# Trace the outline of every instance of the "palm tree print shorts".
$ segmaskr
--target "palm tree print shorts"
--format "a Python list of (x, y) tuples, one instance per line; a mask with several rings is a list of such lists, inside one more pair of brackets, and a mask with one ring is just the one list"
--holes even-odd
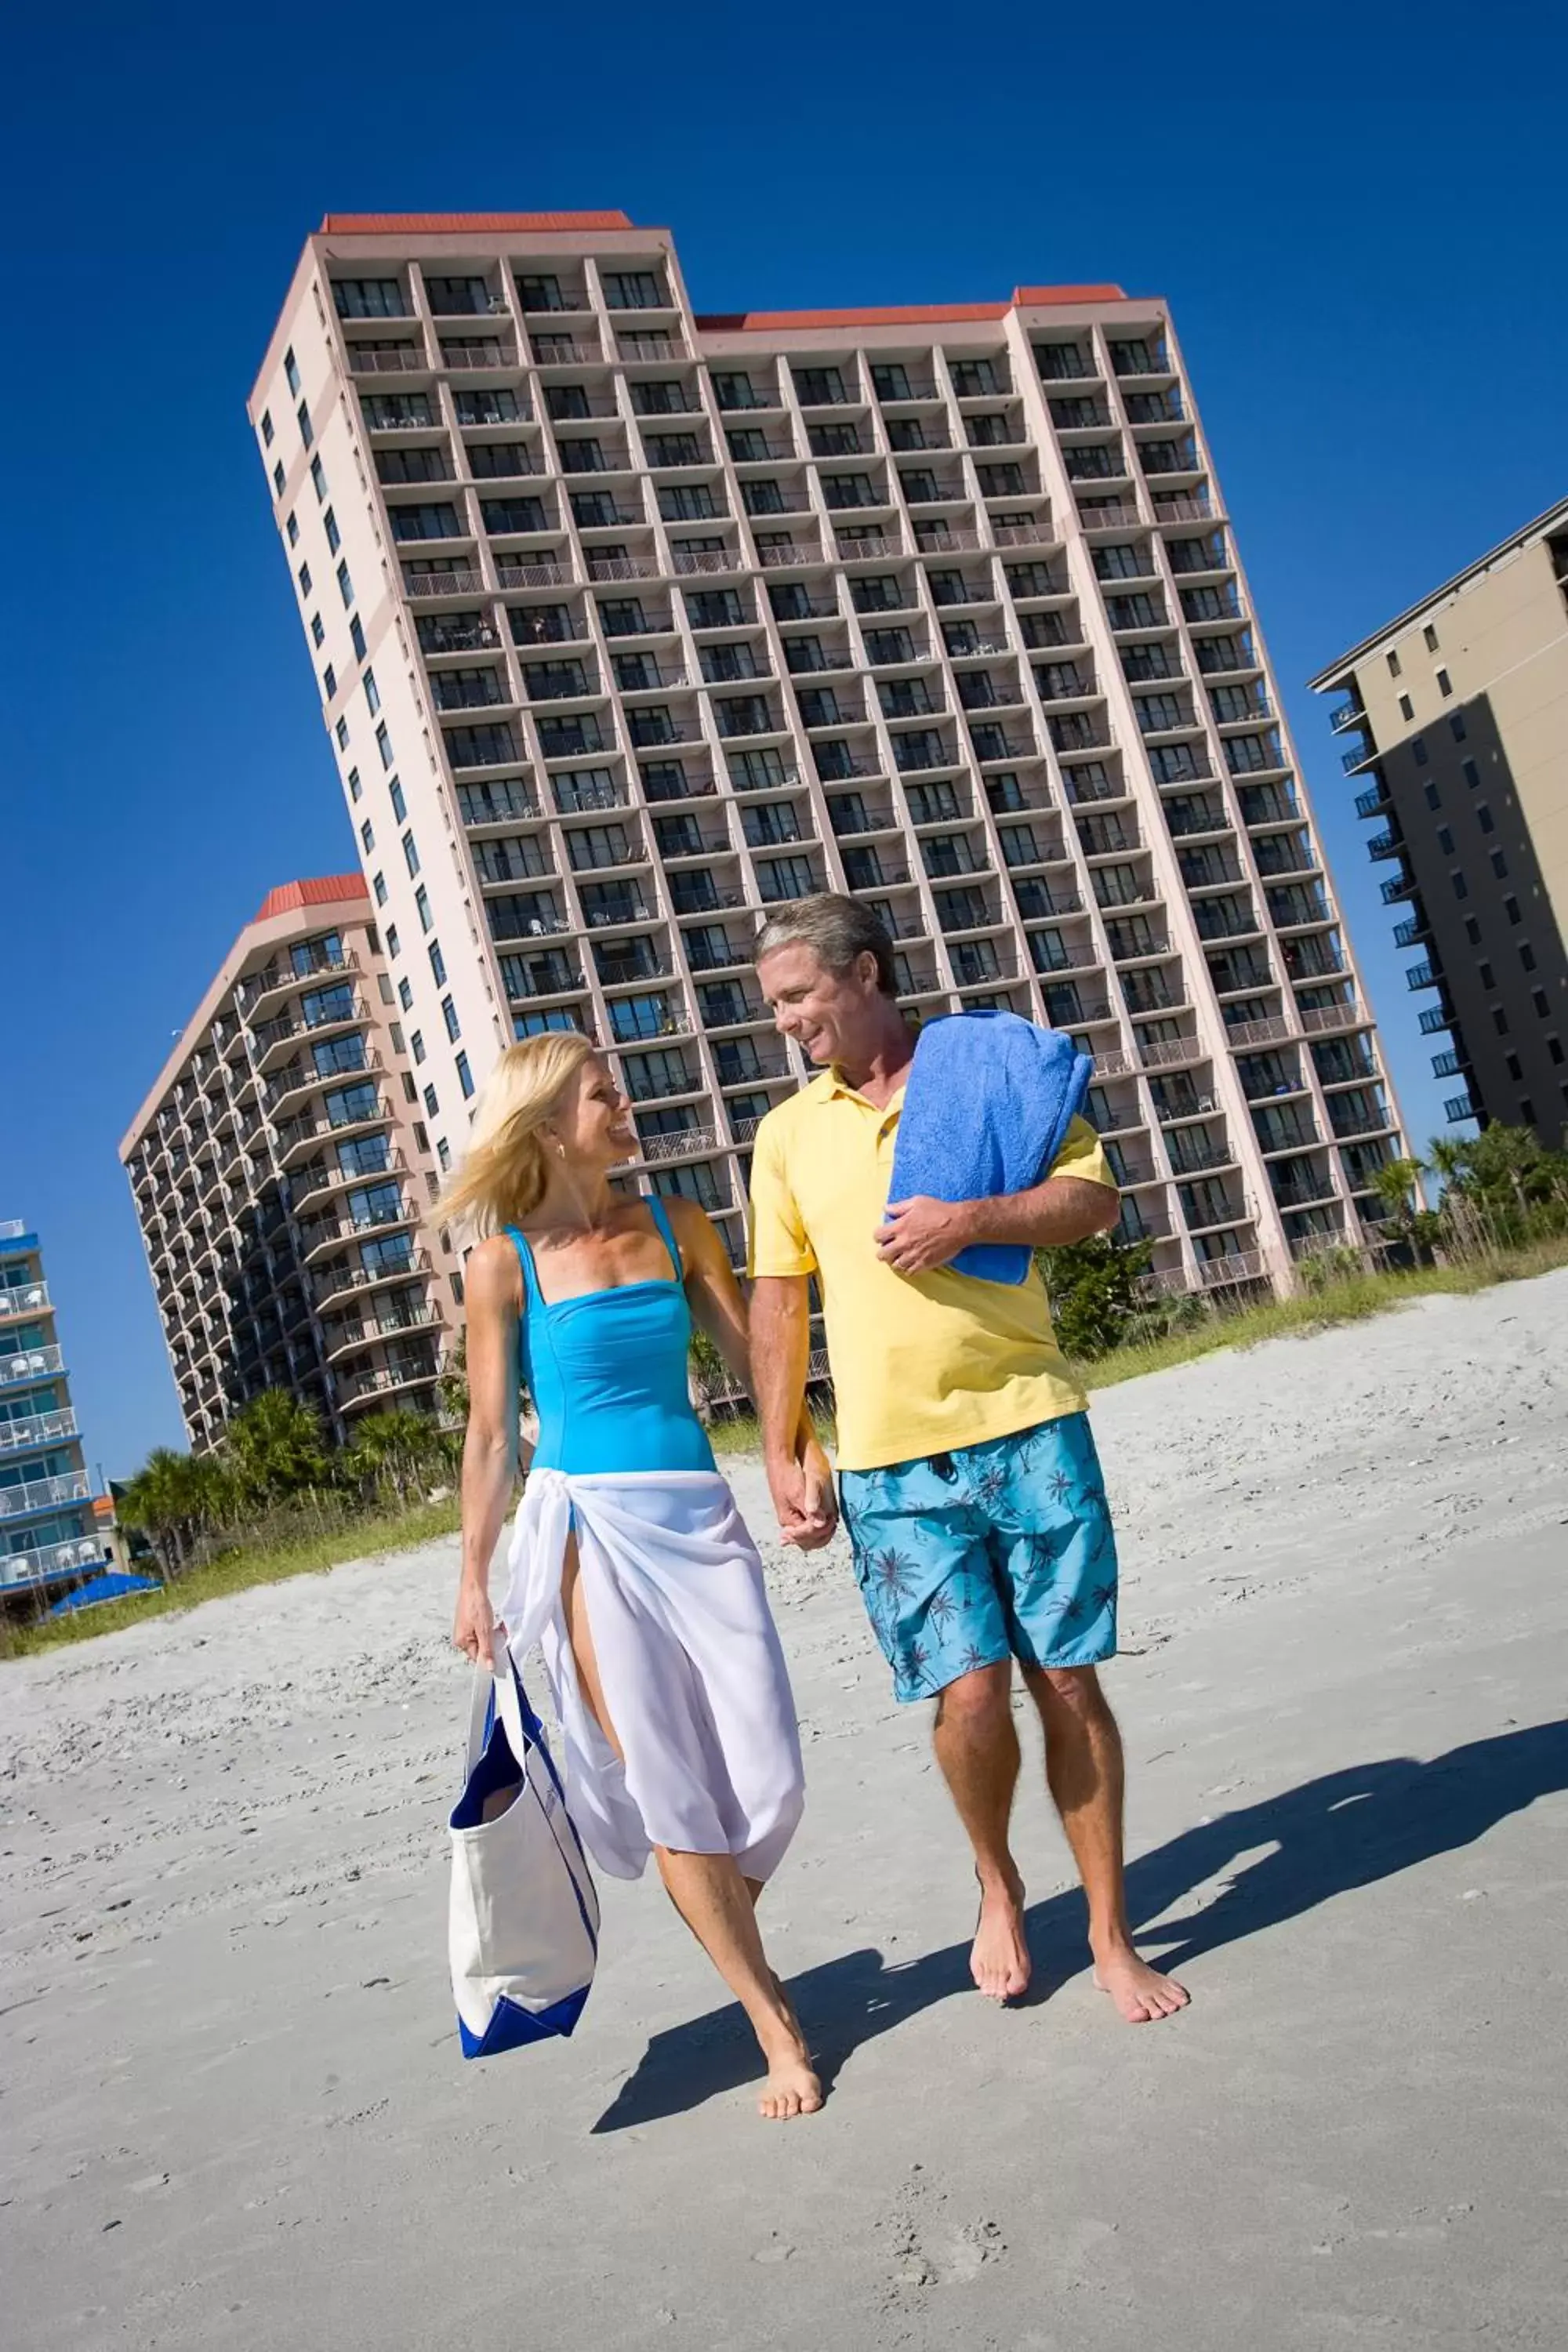
[(1115, 1653), (1118, 1570), (1115, 1538), (1089, 1416), (1080, 1412), (1003, 1438), (884, 1468), (839, 1474), (841, 1510), (852, 1543), (856, 1573), (873, 1629), (893, 1672), (896, 1697), (906, 1703), (931, 1696), (965, 1673), (1016, 1656), (1026, 1667), (1071, 1667), (1099, 1663)]

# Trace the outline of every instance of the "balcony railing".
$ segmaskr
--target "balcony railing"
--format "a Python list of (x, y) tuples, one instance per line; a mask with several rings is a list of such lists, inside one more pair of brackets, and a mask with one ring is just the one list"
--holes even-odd
[(51, 1304), (47, 1285), (42, 1281), (26, 1284), (0, 1287), (0, 1318), (37, 1312), (50, 1311)]
[(76, 1412), (69, 1408), (0, 1423), (0, 1453), (10, 1454), (75, 1437), (79, 1433)]
[(95, 1538), (83, 1538), (0, 1557), (0, 1588), (15, 1588), (69, 1573), (77, 1570), (99, 1564), (103, 1556), (100, 1543)]
[(85, 1473), (75, 1472), (0, 1487), (0, 1518), (20, 1516), (47, 1507), (89, 1499), (92, 1487)]
[(48, 1374), (63, 1371), (65, 1368), (62, 1350), (57, 1344), (0, 1355), (0, 1387), (13, 1386)]

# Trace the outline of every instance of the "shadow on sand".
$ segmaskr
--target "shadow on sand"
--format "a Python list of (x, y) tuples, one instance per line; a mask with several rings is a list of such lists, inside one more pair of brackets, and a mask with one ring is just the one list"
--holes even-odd
[[(1131, 1917), (1164, 1966), (1182, 1967), (1203, 1954), (1299, 1916), (1342, 1893), (1383, 1880), (1437, 1854), (1461, 1848), (1542, 1795), (1568, 1788), (1568, 1722), (1553, 1721), (1512, 1730), (1452, 1750), (1426, 1763), (1401, 1758), (1346, 1769), (1191, 1830), (1128, 1865)], [(874, 1948), (849, 1952), (792, 1979), (790, 1990), (827, 2089), (854, 2050), (951, 1995), (972, 1990), (967, 1940), (889, 1967)], [(637, 2067), (593, 2128), (604, 2134), (678, 2115), (758, 2077), (759, 2058), (741, 2011), (732, 2003), (654, 2037)], [(1026, 1915), (1037, 1974), (1029, 2000), (1042, 2000), (1087, 1964), (1082, 1895), (1075, 1889), (1030, 1906)], [(1151, 1927), (1182, 1901), (1262, 1846), (1275, 1849), (1249, 1864), (1205, 1907), (1160, 1929)]]

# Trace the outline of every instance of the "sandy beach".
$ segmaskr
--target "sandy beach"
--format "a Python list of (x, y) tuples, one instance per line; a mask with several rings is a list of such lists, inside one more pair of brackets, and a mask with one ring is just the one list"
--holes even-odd
[[(450, 2351), (459, 2346), (973, 2348), (973, 2352), (1308, 2352), (1562, 2347), (1568, 2339), (1568, 1272), (1190, 1366), (1105, 1392), (1094, 1413), (1123, 1543), (1122, 1654), (1108, 1679), (1129, 1744), (1131, 1889), (1145, 1949), (1179, 1968), (1194, 2005), (1169, 2024), (1127, 2029), (1089, 1985), (1079, 1902), (1041, 1782), (1032, 1722), (1016, 1843), (1029, 1885), (1037, 1997), (1000, 2013), (968, 1989), (972, 1895), (962, 1839), (928, 1757), (926, 1708), (895, 1708), (839, 1544), (810, 1561), (763, 1542), (803, 1720), (810, 1792), (805, 1825), (767, 1902), (769, 1937), (833, 2087), (821, 2117), (781, 2127), (756, 2119), (748, 2037), (653, 1882), (605, 1888), (602, 1973), (575, 2040), (478, 2066), (460, 2061), (445, 1975), (446, 1814), (455, 1792), (468, 1671), (447, 1645), (456, 1545), (352, 1565), (0, 1670), (0, 2227), (9, 2352)], [(758, 1472), (736, 1475), (758, 1538), (772, 1527)]]

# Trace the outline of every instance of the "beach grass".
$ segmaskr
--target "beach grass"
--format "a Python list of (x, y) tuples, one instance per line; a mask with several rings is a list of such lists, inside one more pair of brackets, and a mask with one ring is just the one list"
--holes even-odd
[(346, 1561), (404, 1549), (458, 1530), (460, 1514), (456, 1496), (441, 1502), (421, 1505), (403, 1514), (350, 1520), (337, 1528), (289, 1540), (256, 1545), (241, 1544), (184, 1573), (154, 1592), (131, 1596), (29, 1626), (9, 1627), (6, 1654), (20, 1657), (85, 1641), (261, 1584), (323, 1571)]
[(1150, 1339), (1128, 1342), (1075, 1369), (1090, 1391), (1201, 1359), (1222, 1349), (1253, 1346), (1276, 1338), (1308, 1333), (1387, 1312), (1423, 1297), (1449, 1294), (1467, 1295), (1509, 1281), (1532, 1277), (1568, 1265), (1568, 1237), (1447, 1265), (1350, 1276), (1310, 1294), (1233, 1307), (1218, 1303), (1198, 1322)]

